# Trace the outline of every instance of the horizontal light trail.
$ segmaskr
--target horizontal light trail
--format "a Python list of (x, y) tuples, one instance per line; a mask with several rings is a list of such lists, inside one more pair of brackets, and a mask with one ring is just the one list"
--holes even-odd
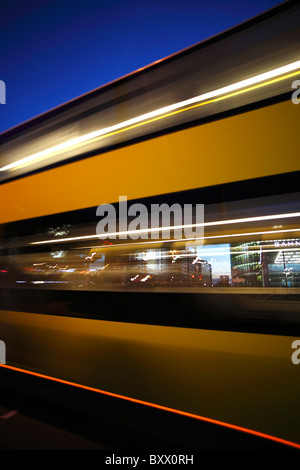
[[(170, 240), (155, 240), (147, 242), (147, 241), (125, 243), (121, 243), (105, 245), (100, 245), (85, 246), (75, 247), (74, 249), (78, 250), (87, 249), (99, 249), (104, 250), (112, 248), (119, 248), (136, 246), (140, 246), (151, 244), (157, 244), (173, 242), (179, 242), (184, 241), (197, 242), (198, 238), (194, 238), (192, 239)], [(298, 228), (285, 230), (285, 232), (300, 232), (300, 227)], [(251, 232), (250, 235), (257, 235), (257, 232)], [(229, 234), (224, 236), (229, 238), (233, 234)], [(277, 251), (280, 249), (279, 247), (272, 251)], [(207, 247), (212, 245), (199, 245)], [(267, 252), (270, 250), (262, 250), (262, 252)], [(261, 234), (268, 233), (266, 232), (258, 232)], [(291, 248), (291, 250), (297, 250), (297, 248)], [(217, 236), (215, 237), (210, 237), (211, 238), (218, 238)], [(252, 251), (260, 253), (260, 251), (256, 251)], [(209, 238), (204, 236), (204, 239)], [(241, 233), (240, 236), (245, 234)], [(234, 254), (235, 252), (230, 253)], [(285, 250), (280, 250), (283, 251)]]
[[(213, 248), (208, 249), (208, 245), (204, 246), (198, 246), (199, 251), (196, 253), (181, 253), (180, 251), (172, 250), (169, 251), (176, 251), (176, 254), (159, 254), (156, 256), (152, 254), (148, 258), (146, 253), (143, 259), (147, 261), (161, 259), (178, 258), (176, 259), (186, 258), (204, 255), (207, 256), (214, 256), (235, 255), (239, 255), (243, 254), (248, 255), (256, 254), (259, 255), (267, 253), (287, 252), (288, 255), (290, 251), (291, 252), (300, 251), (300, 247), (285, 249), (278, 248), (274, 249), (269, 249), (265, 246), (263, 247), (268, 249), (261, 249), (261, 246), (257, 246), (257, 249), (253, 249), (254, 247), (250, 250), (235, 251), (235, 250), (222, 251), (214, 250)], [(201, 249), (203, 249), (203, 253), (201, 253)]]
[(297, 443), (274, 436), (240, 426), (210, 418), (199, 415), (176, 409), (141, 400), (107, 391), (91, 387), (76, 383), (53, 377), (31, 371), (26, 370), (4, 364), (0, 364), (0, 367), (17, 372), (23, 373), (40, 378), (57, 382), (66, 385), (97, 393), (115, 398), (120, 399), (142, 405), (150, 406), (150, 407), (164, 411), (174, 413), (183, 416), (213, 424), (253, 435), (262, 438), (274, 441), (278, 443), (300, 449), (300, 443)]
[[(204, 227), (245, 223), (272, 220), (300, 217), (300, 212), (296, 212), (294, 213), (288, 213), (253, 217), (233, 219), (194, 224), (189, 224), (163, 227), (124, 231), (116, 232), (112, 232), (101, 234), (72, 237), (57, 239), (51, 239), (34, 242), (29, 243), (33, 245), (66, 242), (94, 239), (109, 238), (126, 235), (135, 235), (149, 233), (153, 233), (165, 231), (182, 229), (189, 228)], [(210, 237), (200, 237), (192, 239), (199, 239), (212, 238)], [(265, 233), (277, 233), (275, 231)]]
[[(196, 242), (201, 240), (214, 239), (235, 237), (242, 236), (252, 236), (270, 234), (290, 232), (300, 232), (300, 226), (299, 228), (283, 230), (267, 231), (258, 232), (240, 233), (212, 236), (204, 237), (175, 239), (173, 240), (169, 239), (165, 240), (143, 241), (138, 243), (122, 243), (109, 245), (105, 245), (89, 247), (84, 248), (101, 248), (101, 249), (122, 247), (127, 246), (137, 246), (166, 243), (175, 242)], [(82, 249), (82, 247), (79, 248)]]
[(78, 137), (72, 139), (11, 163), (0, 168), (0, 171), (4, 171), (13, 170), (42, 160), (64, 150), (71, 149), (82, 144), (92, 142), (96, 139), (116, 133), (122, 130), (130, 129), (137, 125), (142, 125), (151, 122), (157, 118), (170, 116), (171, 113), (181, 108), (186, 108), (181, 111), (188, 110), (193, 104), (204, 102), (208, 100), (206, 104), (213, 102), (215, 100), (228, 98), (232, 96), (236, 93), (250, 91), (254, 89), (253, 85), (264, 86), (295, 75), (299, 72), (293, 72), (300, 68), (300, 60), (291, 63), (257, 75), (191, 98), (163, 107), (110, 126), (102, 128)]

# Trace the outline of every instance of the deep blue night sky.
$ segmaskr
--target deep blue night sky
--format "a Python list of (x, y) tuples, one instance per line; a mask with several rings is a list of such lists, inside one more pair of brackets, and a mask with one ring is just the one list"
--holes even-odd
[(1, 20), (0, 41), (0, 79), (6, 82), (6, 105), (0, 105), (0, 132), (12, 127), (52, 108), (124, 75), (227, 29), (281, 3), (277, 0), (128, 0), (11, 0), (1, 4), (0, 15)]

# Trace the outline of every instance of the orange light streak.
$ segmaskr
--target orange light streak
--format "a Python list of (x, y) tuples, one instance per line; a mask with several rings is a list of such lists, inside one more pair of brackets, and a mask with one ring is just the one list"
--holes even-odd
[(66, 385), (97, 393), (115, 398), (122, 399), (134, 403), (173, 413), (183, 416), (224, 427), (241, 432), (247, 433), (258, 437), (274, 441), (280, 444), (286, 445), (300, 449), (300, 444), (286, 440), (281, 438), (257, 431), (240, 426), (199, 415), (176, 409), (157, 404), (134, 398), (99, 389), (88, 386), (53, 377), (31, 371), (26, 370), (4, 364), (0, 364), (0, 368), (7, 369), (44, 379), (54, 381)]

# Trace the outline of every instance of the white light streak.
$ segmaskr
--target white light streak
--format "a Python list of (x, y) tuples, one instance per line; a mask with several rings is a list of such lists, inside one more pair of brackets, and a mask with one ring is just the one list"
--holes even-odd
[[(48, 244), (64, 242), (76, 241), (92, 239), (98, 238), (99, 239), (103, 238), (107, 238), (124, 235), (133, 235), (151, 232), (157, 232), (169, 230), (173, 230), (180, 229), (203, 226), (204, 227), (213, 226), (245, 223), (263, 221), (279, 219), (290, 218), (295, 218), (300, 217), (300, 212), (296, 212), (294, 213), (276, 214), (272, 215), (252, 217), (245, 218), (231, 219), (226, 220), (222, 221), (217, 221), (195, 224), (180, 225), (164, 227), (144, 229), (124, 231), (118, 232), (114, 232), (102, 234), (73, 237), (58, 239), (53, 239), (34, 242), (29, 243), (34, 245), (43, 244)], [(192, 240), (209, 238), (211, 237), (200, 237), (196, 238), (184, 239), (186, 240)], [(275, 233), (284, 231), (286, 230), (274, 230), (276, 231), (266, 232), (267, 233)]]
[(28, 165), (40, 160), (47, 158), (53, 154), (73, 147), (79, 144), (86, 143), (94, 139), (125, 128), (162, 115), (167, 114), (178, 109), (203, 101), (219, 97), (219, 96), (233, 92), (249, 86), (264, 82), (265, 81), (296, 70), (300, 68), (300, 59), (294, 62), (257, 75), (234, 83), (188, 99), (163, 107), (107, 127), (102, 128), (87, 134), (69, 140), (11, 163), (0, 168), (0, 171), (4, 171), (13, 170), (19, 167)]

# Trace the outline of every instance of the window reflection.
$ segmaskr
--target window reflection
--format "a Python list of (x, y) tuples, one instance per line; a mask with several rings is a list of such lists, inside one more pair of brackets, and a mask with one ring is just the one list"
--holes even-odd
[(184, 287), (213, 288), (252, 288), (285, 288), (300, 287), (300, 239), (285, 239), (283, 240), (253, 241), (238, 243), (191, 245), (176, 246), (176, 249), (163, 247), (158, 249), (150, 248), (145, 245), (140, 245), (126, 249), (121, 247), (111, 248), (107, 247), (66, 249), (39, 253), (13, 254), (1, 258), (0, 271), (1, 285), (5, 287), (38, 287), (82, 289), (96, 289), (100, 290), (122, 288), (126, 289), (165, 288), (175, 287), (179, 289)]

